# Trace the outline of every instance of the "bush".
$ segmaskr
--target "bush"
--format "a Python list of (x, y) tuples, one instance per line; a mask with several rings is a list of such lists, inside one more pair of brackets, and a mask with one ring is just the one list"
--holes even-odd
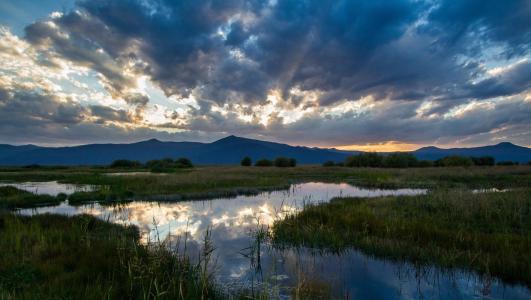
[(418, 161), (416, 157), (412, 154), (408, 153), (392, 153), (383, 158), (383, 164), (385, 167), (394, 168), (401, 168), (414, 167), (418, 165)]
[(348, 167), (359, 167), (359, 159), (357, 155), (351, 155), (353, 156), (348, 156), (345, 160), (344, 165)]
[(274, 165), (277, 167), (289, 167), (290, 165), (290, 159), (285, 157), (277, 157), (274, 161)]
[(137, 168), (141, 166), (141, 164), (139, 161), (135, 161), (131, 160), (119, 159), (121, 160), (116, 160), (111, 163), (110, 167), (113, 168)]
[(502, 166), (508, 166), (519, 165), (519, 162), (509, 161), (501, 161), (497, 163), (497, 165)]
[(241, 160), (241, 166), (250, 166), (252, 165), (252, 161), (250, 157), (247, 156), (245, 157)]
[(168, 158), (163, 160), (151, 160), (146, 163), (146, 167), (150, 169), (151, 172), (161, 173), (168, 172), (172, 171), (171, 165), (174, 161), (169, 162)]
[(150, 169), (153, 172), (170, 172), (176, 169), (181, 168), (193, 168), (193, 165), (190, 159), (186, 158), (180, 158), (174, 161), (174, 160), (170, 158), (166, 158), (161, 160), (151, 160), (146, 163), (146, 167)]
[(434, 162), (429, 160), (419, 160), (417, 166), (420, 167), (432, 167), (434, 166)]
[(441, 159), (435, 161), (435, 165), (438, 166), (448, 167), (459, 166), (472, 166), (473, 162), (471, 158), (467, 157), (459, 156), (448, 156)]
[(162, 165), (162, 161), (160, 160), (150, 160), (145, 163), (145, 167), (150, 168), (150, 169), (158, 166)]
[(186, 158), (178, 158), (175, 162), (176, 167), (179, 168), (192, 168), (194, 167), (190, 159)]
[(335, 166), (335, 162), (330, 160), (331, 161), (327, 161), (323, 163), (323, 167), (331, 167)]
[(281, 157), (277, 157), (274, 161), (274, 165), (277, 167), (295, 167), (296, 165), (296, 160), (293, 158)]
[(266, 167), (273, 166), (273, 162), (271, 160), (267, 159), (261, 159), (256, 161), (255, 166), (262, 167)]
[(296, 159), (292, 158), (290, 158), (289, 161), (290, 167), (294, 167), (298, 164), (297, 163)]
[(345, 166), (352, 167), (383, 167), (383, 156), (376, 153), (360, 153), (360, 154), (347, 157), (345, 161)]
[(38, 169), (42, 168), (42, 166), (38, 164), (32, 164), (28, 165), (22, 167), (24, 168), (29, 169)]
[(481, 166), (493, 166), (495, 165), (495, 161), (494, 157), (490, 156), (484, 156), (482, 157), (471, 157), (472, 161), (473, 161), (474, 165)]

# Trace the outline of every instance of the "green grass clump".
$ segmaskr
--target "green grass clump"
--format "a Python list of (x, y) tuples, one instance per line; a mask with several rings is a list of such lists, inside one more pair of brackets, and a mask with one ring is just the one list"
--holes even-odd
[(373, 199), (338, 198), (329, 203), (306, 207), (303, 211), (276, 223), (273, 228), (273, 240), (279, 245), (298, 245), (321, 248), (338, 251), (350, 246), (356, 247), (369, 254), (395, 260), (405, 260), (420, 264), (434, 264), (449, 268), (458, 267), (477, 271), (481, 274), (496, 276), (509, 282), (519, 282), (531, 287), (531, 189), (520, 189), (498, 193), (475, 193), (459, 190), (443, 190), (420, 196), (384, 197)]
[(2, 186), (0, 189), (0, 208), (8, 208), (6, 209), (19, 208), (32, 207), (42, 205), (56, 205), (65, 200), (67, 195), (63, 194), (60, 194), (56, 196), (46, 195), (39, 195), (24, 191), (11, 186)]
[(138, 231), (133, 227), (125, 227), (101, 221), (89, 216), (68, 217), (53, 215), (40, 215), (32, 217), (25, 217), (5, 213), (0, 215), (0, 284), (0, 299), (216, 299), (222, 296), (210, 281), (208, 276), (204, 276), (200, 266), (192, 264), (184, 257), (168, 251), (164, 245), (153, 245), (149, 247), (140, 245)]

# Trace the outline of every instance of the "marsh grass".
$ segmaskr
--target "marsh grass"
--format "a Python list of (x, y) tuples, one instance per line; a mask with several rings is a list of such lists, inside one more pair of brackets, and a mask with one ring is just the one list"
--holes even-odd
[(33, 207), (41, 205), (56, 205), (65, 200), (67, 196), (64, 194), (60, 194), (56, 196), (44, 195), (38, 195), (27, 191), (21, 190), (11, 186), (2, 186), (0, 189), (0, 208), (8, 209), (19, 208)]
[(136, 228), (116, 225), (87, 216), (66, 217), (54, 215), (42, 215), (31, 217), (24, 217), (13, 214), (3, 213), (0, 217), (0, 286), (0, 299), (209, 299), (224, 298), (222, 294), (203, 272), (200, 265), (191, 263), (186, 256), (171, 252), (163, 243), (146, 246), (139, 244), (139, 235)]
[(153, 194), (139, 195), (129, 191), (121, 192), (103, 189), (102, 190), (87, 192), (76, 192), (68, 197), (69, 204), (74, 206), (81, 205), (93, 202), (97, 202), (103, 205), (110, 205), (130, 202), (133, 201), (145, 201), (168, 202), (214, 199), (223, 198), (233, 198), (241, 195), (252, 196), (263, 192), (270, 191), (285, 190), (289, 189), (289, 185), (283, 186), (260, 187), (252, 188), (228, 188), (218, 189), (211, 191), (169, 194)]
[(457, 167), (425, 168), (414, 168), (404, 169), (327, 167), (306, 165), (293, 168), (268, 168), (229, 166), (198, 167), (193, 169), (181, 169), (174, 173), (162, 175), (108, 176), (107, 173), (143, 171), (134, 169), (130, 170), (88, 167), (71, 167), (60, 169), (26, 169), (0, 168), (0, 181), (47, 181), (56, 180), (66, 183), (72, 183), (117, 186), (122, 188), (127, 187), (134, 191), (141, 191), (144, 187), (147, 194), (156, 191), (174, 191), (176, 186), (183, 192), (203, 191), (207, 189), (219, 188), (271, 186), (283, 185), (290, 181), (329, 180), (338, 181), (352, 181), (362, 184), (386, 186), (400, 184), (408, 186), (421, 184), (425, 187), (429, 187), (436, 183), (443, 183), (449, 186), (472, 183), (496, 183), (504, 185), (513, 185), (512, 179), (517, 179), (517, 183), (529, 183), (531, 176), (531, 166)]
[[(26, 181), (57, 180), (61, 182), (100, 185), (99, 191), (73, 193), (68, 199), (72, 205), (95, 201), (111, 205), (125, 201), (141, 200), (172, 201), (227, 197), (285, 188), (291, 183), (317, 181), (324, 182), (347, 182), (368, 187), (419, 187), (440, 189), (426, 196), (404, 197), (386, 197), (375, 199), (337, 199), (328, 204), (306, 207), (304, 211), (275, 224), (273, 238), (276, 244), (309, 246), (338, 251), (353, 245), (371, 254), (392, 259), (413, 261), (419, 264), (435, 264), (445, 267), (460, 267), (530, 285), (531, 271), (530, 203), (531, 170), (530, 166), (452, 168), (382, 169), (304, 166), (294, 168), (202, 167), (160, 176), (140, 174), (132, 176), (109, 176), (104, 173), (120, 171), (106, 168), (14, 169), (0, 173), (0, 180)], [(30, 218), (3, 214), (0, 218), (0, 299), (79, 298), (97, 299), (110, 298), (144, 298), (209, 299), (223, 296), (212, 283), (212, 276), (207, 270), (213, 247), (206, 242), (202, 260), (194, 265), (181, 253), (173, 253), (166, 247), (159, 247), (159, 241), (150, 247), (139, 245), (136, 230), (113, 225), (84, 216), (71, 218), (45, 215)], [(0, 207), (10, 208), (34, 206), (60, 200), (50, 196), (40, 196), (21, 191), (7, 191), (0, 195)], [(293, 297), (310, 298), (330, 293), (322, 283), (307, 281), (299, 284), (293, 292)], [(241, 295), (263, 299), (272, 298), (270, 290), (279, 287), (267, 280), (257, 289), (242, 291)], [(255, 242), (248, 250), (250, 262), (258, 265), (263, 232), (259, 231)], [(507, 193), (474, 194), (455, 188), (494, 188), (513, 188)]]
[(88, 167), (29, 169), (0, 169), (0, 180), (21, 181), (44, 181), (57, 180), (63, 183), (86, 184), (100, 186), (100, 190), (91, 192), (77, 192), (70, 196), (71, 204), (79, 204), (93, 201), (106, 202), (115, 202), (140, 199), (159, 201), (172, 201), (228, 197), (244, 194), (252, 195), (262, 191), (284, 189), (293, 183), (314, 181), (327, 182), (346, 182), (364, 187), (381, 188), (402, 188), (406, 187), (425, 188), (493, 188), (531, 187), (531, 166), (461, 167), (392, 169), (372, 168), (355, 168), (306, 166), (286, 168), (233, 167), (219, 166), (217, 167), (200, 167), (193, 169), (187, 169), (164, 175), (137, 174), (133, 176), (110, 176), (105, 173), (123, 171), (118, 169)]
[(275, 223), (273, 227), (273, 241), (280, 246), (304, 246), (337, 251), (353, 246), (371, 255), (399, 261), (411, 261), (417, 264), (433, 264), (446, 268), (462, 268), (476, 271), (484, 275), (499, 277), (507, 282), (522, 283), (531, 288), (531, 189), (518, 189), (500, 193), (476, 193), (460, 190), (441, 190), (420, 196), (384, 197), (373, 199), (337, 198), (326, 204), (308, 206), (300, 212)]

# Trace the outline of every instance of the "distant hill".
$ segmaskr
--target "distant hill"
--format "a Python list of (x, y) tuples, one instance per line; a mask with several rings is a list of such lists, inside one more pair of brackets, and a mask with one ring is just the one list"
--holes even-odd
[(0, 158), (5, 157), (7, 157), (26, 152), (27, 151), (42, 148), (34, 145), (27, 145), (17, 146), (2, 144), (0, 144)]
[(163, 142), (155, 139), (129, 144), (93, 144), (70, 147), (38, 147), (1, 145), (6, 147), (6, 151), (0, 146), (0, 165), (27, 165), (31, 164), (50, 165), (106, 165), (117, 159), (123, 159), (138, 160), (142, 162), (153, 159), (185, 157), (190, 158), (195, 164), (239, 164), (243, 157), (250, 156), (254, 161), (263, 158), (272, 159), (279, 156), (294, 157), (300, 164), (320, 164), (327, 160), (342, 161), (353, 152), (295, 146), (285, 144), (263, 141), (233, 136), (229, 136), (212, 143), (182, 142)]
[[(154, 139), (128, 144), (92, 144), (69, 147), (41, 147), (33, 145), (16, 146), (8, 145), (0, 145), (0, 165), (28, 165), (32, 164), (49, 165), (106, 165), (117, 159), (123, 159), (138, 160), (142, 162), (153, 159), (185, 157), (189, 158), (196, 164), (238, 164), (244, 156), (249, 156), (255, 161), (262, 158), (272, 159), (279, 156), (293, 157), (301, 164), (320, 164), (329, 160), (338, 162), (343, 160), (348, 156), (359, 152), (353, 151), (343, 151), (335, 149), (311, 148), (245, 138), (234, 136), (230, 136), (211, 143), (187, 142), (165, 142)], [(434, 160), (449, 155), (478, 156), (493, 156), (498, 161), (509, 160), (524, 163), (531, 160), (531, 149), (508, 143), (501, 143), (497, 145), (472, 148), (443, 149), (435, 147), (427, 147), (411, 152), (420, 159)]]
[(478, 157), (483, 156), (491, 156), (495, 158), (497, 162), (502, 161), (516, 161), (522, 163), (526, 163), (531, 160), (531, 149), (526, 147), (519, 146), (508, 142), (504, 142), (496, 145), (478, 147), (468, 148), (454, 148), (446, 149), (438, 148), (433, 146), (421, 148), (412, 152), (418, 159), (435, 160), (449, 155), (470, 156)]

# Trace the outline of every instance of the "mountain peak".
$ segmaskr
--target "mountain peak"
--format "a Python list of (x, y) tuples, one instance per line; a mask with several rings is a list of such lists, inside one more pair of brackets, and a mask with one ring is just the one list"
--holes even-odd
[(500, 143), (499, 143), (495, 146), (502, 147), (516, 147), (516, 145), (510, 142), (502, 142)]
[(212, 143), (220, 143), (233, 142), (246, 140), (248, 139), (240, 137), (233, 135), (229, 135), (229, 136), (222, 138)]
[(161, 143), (161, 141), (155, 138), (154, 138), (147, 140), (143, 141), (143, 143)]
[(417, 151), (433, 151), (442, 150), (442, 149), (435, 146), (425, 146), (427, 147), (423, 147), (416, 150)]

